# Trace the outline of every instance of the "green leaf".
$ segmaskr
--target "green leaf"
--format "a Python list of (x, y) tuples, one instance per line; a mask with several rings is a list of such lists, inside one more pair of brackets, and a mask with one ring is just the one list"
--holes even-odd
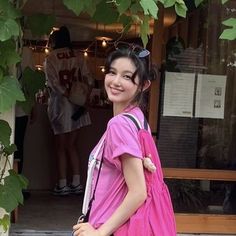
[(28, 184), (28, 182), (25, 177), (21, 176), (23, 175), (18, 175), (15, 171), (11, 170), (9, 170), (9, 175), (4, 178), (4, 185), (0, 184), (0, 207), (4, 208), (7, 212), (11, 212), (13, 210), (17, 207), (19, 203), (23, 204), (23, 200), (22, 189), (26, 188)]
[(84, 0), (84, 12), (87, 12), (90, 16), (91, 17), (93, 16), (96, 11), (97, 4), (98, 4), (102, 1), (100, 0)]
[(10, 218), (9, 214), (5, 214), (1, 219), (0, 217), (0, 226), (2, 226), (5, 234), (5, 232), (6, 232), (10, 225)]
[(197, 7), (205, 0), (195, 0), (195, 6)]
[(29, 183), (29, 181), (22, 175), (17, 173), (12, 169), (11, 169), (8, 171), (9, 173), (8, 177), (10, 178), (10, 176), (13, 181), (13, 178), (15, 182), (18, 182), (17, 187), (18, 185), (21, 192), (23, 190), (21, 189), (26, 189)]
[(18, 36), (20, 31), (19, 26), (15, 20), (13, 19), (9, 19), (10, 18), (6, 19), (0, 19), (0, 41), (4, 41), (9, 39), (13, 36)]
[(166, 8), (171, 7), (175, 4), (175, 0), (165, 0), (164, 3), (164, 7)]
[(144, 46), (145, 48), (148, 42), (149, 28), (149, 19), (151, 19), (147, 16), (145, 16), (143, 22), (140, 26), (140, 30), (141, 38)]
[(22, 74), (21, 82), (21, 86), (23, 90), (26, 100), (22, 102), (17, 102), (17, 106), (18, 105), (28, 114), (30, 113), (35, 103), (35, 94), (41, 89), (45, 88), (45, 84), (46, 80), (45, 75), (42, 71), (35, 71), (28, 67), (26, 67)]
[[(3, 79), (3, 72), (1, 68), (0, 69), (0, 84)], [(1, 56), (1, 51), (0, 54)], [(0, 45), (1, 45), (1, 44), (0, 43)], [(0, 58), (1, 58), (1, 57), (0, 56)]]
[(143, 22), (141, 18), (137, 15), (131, 15), (132, 21), (135, 23), (139, 24)]
[(73, 11), (78, 17), (80, 14), (84, 9), (85, 5), (84, 1), (74, 0), (63, 0), (64, 5), (69, 9)]
[(157, 0), (164, 5), (165, 0)]
[(177, 14), (178, 15), (185, 18), (186, 17), (187, 9), (187, 8), (184, 2), (182, 3), (176, 2), (175, 6), (175, 10)]
[(154, 0), (141, 0), (140, 3), (143, 9), (145, 15), (149, 15), (149, 14), (155, 18), (153, 19), (157, 19), (158, 7)]
[(123, 14), (123, 15), (120, 16), (119, 23), (122, 23), (123, 27), (124, 33), (127, 33), (129, 30), (131, 26), (133, 21), (131, 16), (128, 16)]
[(48, 35), (51, 31), (53, 27), (54, 26), (56, 21), (56, 17), (53, 15), (40, 14), (36, 14), (36, 15), (29, 16), (27, 19), (27, 22), (31, 31), (34, 36), (41, 36), (46, 34)]
[(24, 95), (22, 91), (21, 90), (19, 82), (15, 79), (11, 77), (7, 76), (5, 77), (3, 77), (3, 79), (0, 85), (0, 113), (3, 112), (7, 111), (9, 109), (15, 104), (16, 100), (23, 101), (25, 100)]
[(236, 27), (236, 18), (230, 18), (222, 22), (223, 25), (228, 26)]
[(8, 123), (9, 122), (7, 122), (4, 120), (0, 120), (0, 144), (1, 144), (6, 147), (8, 147), (10, 144), (11, 129)]
[(127, 11), (127, 10), (130, 6), (131, 4), (131, 0), (118, 0), (116, 1), (117, 3), (117, 7), (118, 11), (120, 14), (120, 15)]
[(21, 83), (21, 85), (23, 89), (25, 95), (35, 98), (35, 94), (37, 93), (39, 89), (43, 89), (45, 86), (45, 84), (46, 80), (45, 75), (42, 71), (34, 70), (28, 67), (26, 67), (22, 74)]
[(21, 12), (12, 5), (9, 0), (1, 0), (0, 3), (1, 14), (0, 14), (2, 19), (3, 18), (8, 19), (6, 18), (15, 19), (21, 17)]
[(84, 4), (85, 8), (88, 8), (92, 5), (96, 6), (101, 0), (84, 0)]
[(221, 0), (222, 4), (224, 4), (230, 0)]
[(8, 41), (0, 42), (0, 66), (4, 67), (7, 66), (14, 65), (19, 62), (21, 58), (20, 57), (18, 53), (16, 52), (16, 48), (15, 41), (13, 40), (6, 40)]
[(0, 184), (0, 207), (6, 210), (6, 212), (10, 213), (13, 210), (18, 206), (18, 202), (14, 195), (10, 194), (8, 190), (5, 185)]
[(231, 29), (225, 29), (220, 36), (220, 39), (235, 40), (236, 38), (236, 27), (235, 27)]
[(8, 156), (12, 154), (16, 151), (17, 151), (17, 146), (15, 144), (11, 144), (10, 146), (4, 148), (3, 151), (3, 152), (7, 154)]
[(85, 7), (84, 11), (86, 11), (90, 16), (91, 18), (93, 16), (96, 10), (96, 3), (95, 5), (93, 1), (91, 4)]
[(137, 14), (138, 12), (142, 12), (143, 10), (142, 5), (141, 7), (140, 2), (135, 2), (135, 3), (131, 5), (130, 10), (132, 14)]
[(98, 23), (111, 24), (117, 22), (119, 15), (119, 13), (113, 8), (112, 4), (106, 2), (108, 1), (104, 0), (97, 5), (96, 12), (94, 14), (92, 19), (95, 21), (100, 22)]

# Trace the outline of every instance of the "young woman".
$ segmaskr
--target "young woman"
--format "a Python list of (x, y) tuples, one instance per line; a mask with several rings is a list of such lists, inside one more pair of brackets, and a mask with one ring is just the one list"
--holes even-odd
[[(114, 116), (108, 123), (106, 131), (98, 144), (92, 152), (89, 161), (89, 166), (95, 157), (97, 160), (97, 164), (93, 171), (92, 186), (90, 193), (90, 197), (94, 195), (91, 205), (88, 223), (81, 221), (73, 227), (73, 236), (106, 236), (115, 235), (121, 226), (129, 220), (143, 204), (147, 197), (147, 190), (144, 173), (142, 152), (139, 141), (137, 129), (131, 120), (124, 116), (124, 113), (133, 114), (142, 124), (144, 121), (144, 115), (140, 108), (141, 101), (144, 93), (150, 85), (150, 80), (147, 60), (143, 56), (150, 54), (146, 49), (140, 51), (133, 47), (125, 50), (117, 50), (110, 54), (105, 65), (106, 72), (105, 79), (105, 88), (108, 98), (113, 104), (113, 112)], [(146, 236), (153, 236), (156, 234), (153, 233)], [(164, 236), (174, 236), (172, 235), (161, 235)]]

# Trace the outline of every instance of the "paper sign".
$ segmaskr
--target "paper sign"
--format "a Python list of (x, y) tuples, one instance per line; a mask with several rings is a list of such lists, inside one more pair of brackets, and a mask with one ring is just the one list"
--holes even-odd
[(194, 94), (195, 74), (193, 73), (184, 73), (166, 72), (165, 77), (165, 84), (164, 99), (163, 116), (169, 116), (188, 117), (192, 117), (193, 115), (193, 102)]
[(224, 117), (224, 112), (225, 94), (226, 80), (226, 76), (224, 75), (215, 75), (199, 74), (198, 77), (197, 83), (196, 100), (195, 117), (208, 118), (214, 118), (223, 119)]

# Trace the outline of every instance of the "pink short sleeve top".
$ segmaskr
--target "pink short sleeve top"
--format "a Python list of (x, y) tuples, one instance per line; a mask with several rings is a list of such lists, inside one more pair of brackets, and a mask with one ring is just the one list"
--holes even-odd
[[(123, 154), (128, 154), (135, 158), (142, 158), (142, 154), (141, 147), (139, 142), (137, 129), (131, 120), (121, 114), (119, 114), (111, 119), (108, 123), (107, 128), (105, 132), (106, 138), (105, 136), (104, 150), (101, 150), (97, 158), (100, 161), (103, 154), (103, 160), (102, 167), (97, 186), (95, 194), (95, 200), (93, 201), (89, 219), (89, 221), (96, 229), (107, 220), (119, 206), (123, 200), (127, 193), (127, 185), (126, 185), (122, 170), (122, 164), (121, 159)], [(141, 110), (137, 107), (136, 107), (129, 110), (128, 112), (135, 115), (141, 122), (144, 120), (144, 116)], [(98, 172), (98, 168), (95, 168), (93, 176), (92, 189), (94, 189), (95, 184), (97, 177)], [(90, 161), (95, 151), (98, 145), (97, 145), (92, 152), (90, 156)]]

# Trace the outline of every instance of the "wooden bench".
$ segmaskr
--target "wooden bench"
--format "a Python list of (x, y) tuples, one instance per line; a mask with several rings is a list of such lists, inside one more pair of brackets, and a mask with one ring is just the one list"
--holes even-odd
[[(175, 213), (176, 222), (177, 226), (177, 233), (194, 233), (223, 234), (227, 234), (236, 235), (236, 215), (216, 214), (179, 213), (178, 213)], [(227, 170), (205, 169), (199, 169), (177, 168), (163, 168), (164, 179), (194, 180), (219, 181), (227, 181), (236, 182), (236, 170)]]

